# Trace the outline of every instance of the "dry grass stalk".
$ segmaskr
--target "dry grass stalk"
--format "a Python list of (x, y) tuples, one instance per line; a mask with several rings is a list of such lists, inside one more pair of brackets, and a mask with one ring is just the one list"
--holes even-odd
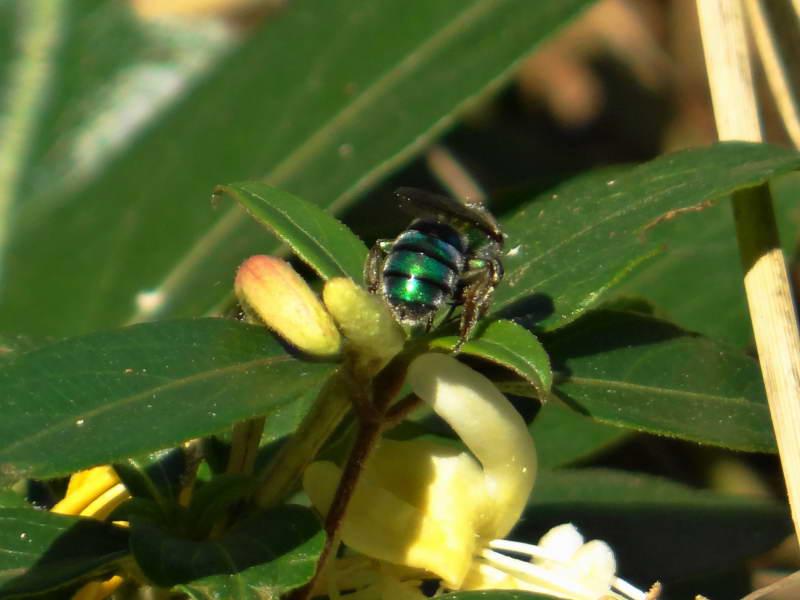
[[(780, 246), (768, 186), (743, 191), (734, 195), (733, 202), (739, 247), (745, 273), (744, 281), (760, 362), (779, 450), (796, 532), (800, 530), (800, 341), (786, 266)], [(761, 141), (761, 131), (752, 83), (743, 7), (739, 0), (696, 0), (719, 140)]]

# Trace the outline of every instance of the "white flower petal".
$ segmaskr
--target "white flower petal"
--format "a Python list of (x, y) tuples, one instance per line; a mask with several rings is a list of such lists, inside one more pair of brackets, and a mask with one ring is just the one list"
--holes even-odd
[(613, 551), (606, 543), (600, 540), (593, 540), (581, 546), (572, 558), (573, 568), (586, 587), (596, 591), (598, 595), (608, 592), (615, 578), (616, 568), (616, 562)]
[[(555, 559), (564, 563), (569, 563), (574, 555), (584, 543), (584, 538), (577, 529), (570, 523), (566, 523), (552, 528), (540, 538), (538, 546)], [(536, 559), (533, 561), (544, 566), (549, 566), (551, 561)]]

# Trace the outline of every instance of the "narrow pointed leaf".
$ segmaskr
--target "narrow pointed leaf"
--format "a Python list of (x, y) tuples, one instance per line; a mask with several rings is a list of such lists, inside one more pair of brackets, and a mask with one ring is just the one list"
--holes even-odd
[[(462, 347), (462, 353), (477, 356), (511, 370), (529, 382), (539, 394), (540, 398), (547, 399), (553, 377), (547, 353), (535, 335), (520, 325), (508, 320), (499, 320), (490, 323)], [(458, 342), (458, 336), (435, 338), (430, 346), (450, 349)]]
[[(507, 81), (521, 57), (576, 16), (591, 1), (531, 2), (527, 0), (447, 0), (413, 3), (402, 0), (376, 0), (354, 7), (349, 0), (289, 2), (221, 60), (197, 71), (195, 78), (172, 79), (168, 65), (149, 55), (149, 63), (136, 54), (125, 64), (129, 36), (93, 35), (107, 30), (103, 18), (87, 19), (86, 1), (14, 0), (12, 7), (57, 7), (71, 18), (42, 20), (59, 27), (45, 57), (47, 79), (31, 101), (37, 109), (22, 150), (37, 140), (41, 146), (28, 164), (25, 152), (13, 153), (18, 188), (10, 190), (14, 220), (3, 224), (8, 236), (0, 298), (0, 330), (66, 335), (158, 317), (201, 315), (216, 307), (229, 291), (223, 284), (247, 255), (273, 251), (278, 245), (236, 205), (213, 209), (208, 199), (215, 184), (257, 178), (324, 207), (340, 210), (452, 125), (480, 96)], [(142, 105), (142, 87), (121, 84), (105, 70), (88, 68), (117, 48), (123, 74), (141, 65), (160, 89), (173, 90), (134, 136), (124, 138), (101, 168), (62, 184), (72, 165), (63, 158), (65, 129), (84, 140), (108, 142)], [(128, 110), (95, 112), (96, 105), (79, 92), (88, 87), (126, 100)], [(0, 89), (15, 89), (26, 80), (8, 80), (14, 55), (0, 54)], [(93, 6), (125, 7), (126, 3), (94, 2)], [(82, 126), (86, 122), (111, 124), (94, 130)], [(78, 143), (66, 145), (67, 151), (81, 149)]]
[(663, 156), (639, 166), (611, 176), (604, 170), (580, 176), (530, 201), (522, 210), (504, 221), (509, 250), (504, 260), (506, 274), (495, 295), (493, 314), (521, 319), (528, 324), (552, 330), (571, 322), (597, 303), (608, 291), (641, 263), (665, 250), (662, 244), (654, 242), (648, 234), (651, 229), (672, 219), (688, 219), (737, 189), (759, 184), (774, 176), (800, 167), (800, 154), (791, 150), (755, 144), (725, 143), (706, 148), (693, 149)]
[(22, 598), (34, 595), (57, 592), (68, 598), (73, 590), (83, 582), (91, 578), (98, 579), (114, 570), (115, 564), (129, 553), (127, 529), (95, 520), (34, 510), (30, 508), (2, 508), (0, 512), (0, 599)]
[(277, 597), (309, 581), (314, 573), (324, 543), (325, 535), (318, 520), (309, 509), (298, 506), (288, 505), (272, 511), (255, 515), (235, 526), (220, 539), (200, 541), (179, 538), (169, 534), (144, 521), (132, 523), (131, 546), (136, 562), (151, 581), (166, 587), (178, 585), (192, 597), (198, 599), (224, 598), (257, 600), (266, 597)]
[(553, 390), (570, 408), (600, 421), (658, 434), (747, 451), (775, 452), (775, 443), (759, 368), (756, 360), (737, 349), (685, 331), (669, 323), (642, 315), (598, 311), (557, 332), (545, 342), (559, 376)]
[(27, 476), (48, 477), (176, 445), (185, 440), (219, 432), (241, 419), (280, 412), (305, 395), (314, 395), (334, 366), (293, 359), (264, 328), (220, 319), (198, 319), (151, 323), (67, 340), (27, 354), (0, 371), (0, 411), (5, 416), (0, 422), (0, 476), (8, 483)]
[(214, 191), (217, 196), (228, 196), (243, 206), (251, 216), (264, 225), (324, 279), (340, 276), (348, 277), (361, 284), (364, 264), (368, 251), (364, 243), (343, 224), (314, 204), (305, 201), (289, 193), (259, 182), (244, 182), (220, 186)]

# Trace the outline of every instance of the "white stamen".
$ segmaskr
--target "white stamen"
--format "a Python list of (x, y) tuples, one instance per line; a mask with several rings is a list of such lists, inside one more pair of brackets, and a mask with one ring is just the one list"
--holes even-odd
[(568, 578), (532, 563), (512, 558), (491, 550), (486, 549), (481, 552), (480, 556), (502, 570), (528, 583), (541, 586), (543, 591), (553, 592), (552, 588), (558, 588), (565, 593), (577, 594), (584, 597), (588, 596), (587, 591), (584, 587), (576, 584)]
[[(538, 558), (552, 561), (568, 567), (571, 563), (563, 558), (536, 545), (502, 539), (497, 539), (489, 542), (488, 546), (493, 549), (516, 553), (528, 556), (532, 558)], [(612, 588), (629, 598), (636, 600), (646, 600), (646, 592), (640, 590), (628, 582), (618, 577), (614, 577), (612, 581)], [(497, 556), (508, 558), (501, 554), (485, 549), (480, 555), (489, 560), (494, 560)], [(550, 581), (555, 581), (556, 577), (551, 572), (536, 565), (531, 565), (543, 571), (548, 575), (540, 576)], [(517, 559), (509, 558), (509, 560), (515, 560), (524, 565), (529, 563)], [(491, 553), (491, 558), (486, 554)]]
[(646, 600), (647, 593), (637, 588), (631, 584), (620, 578), (614, 577), (612, 585), (613, 588), (635, 600)]
[(496, 539), (489, 542), (489, 547), (498, 550), (502, 550), (526, 555), (532, 557), (550, 560), (566, 565), (571, 564), (564, 560), (560, 555), (550, 552), (539, 546), (531, 544), (502, 539)]

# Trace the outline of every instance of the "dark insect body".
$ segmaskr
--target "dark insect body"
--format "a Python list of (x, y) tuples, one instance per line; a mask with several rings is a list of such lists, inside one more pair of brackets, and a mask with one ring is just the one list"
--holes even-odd
[(480, 318), (489, 308), (494, 290), (502, 279), (503, 269), (500, 260), (504, 237), (494, 217), (479, 203), (468, 204), (412, 188), (398, 188), (395, 195), (402, 209), (418, 218), (394, 240), (378, 240), (371, 250), (365, 266), (365, 278), (369, 291), (381, 294), (396, 317), (403, 324), (413, 326), (423, 325), (429, 330), (439, 309), (447, 303), (452, 309), (463, 304), (458, 342), (453, 350), (457, 352), (468, 338)]

